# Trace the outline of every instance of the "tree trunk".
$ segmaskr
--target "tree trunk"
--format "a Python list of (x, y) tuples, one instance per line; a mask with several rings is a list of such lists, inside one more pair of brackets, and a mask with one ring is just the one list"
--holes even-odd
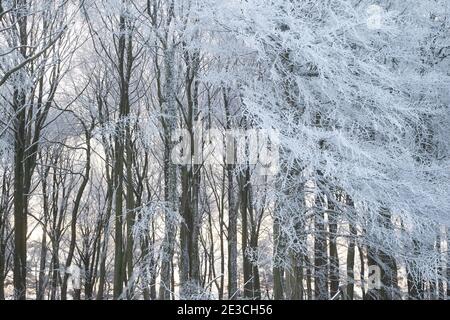
[[(13, 274), (14, 290), (15, 299), (22, 300), (26, 300), (26, 267), (27, 249), (26, 245), (27, 225), (27, 197), (25, 194), (25, 183), (24, 178), (25, 172), (24, 168), (25, 160), (25, 144), (26, 136), (25, 123), (26, 119), (25, 114), (25, 94), (20, 88), (14, 91), (14, 102), (16, 113), (15, 125), (14, 154), (14, 224), (15, 231), (14, 236), (14, 270)], [(26, 45), (26, 43), (21, 45)]]
[(115, 187), (115, 253), (114, 276), (114, 291), (113, 295), (115, 299), (119, 299), (123, 293), (123, 287), (126, 276), (126, 267), (125, 246), (123, 234), (124, 225), (123, 196), (124, 171), (126, 136), (125, 131), (128, 130), (129, 122), (128, 116), (130, 112), (129, 89), (132, 64), (130, 60), (132, 55), (131, 48), (131, 33), (127, 26), (126, 16), (121, 15), (119, 25), (120, 33), (118, 43), (118, 68), (120, 80), (120, 95), (119, 114), (115, 139), (115, 161), (114, 165)]
[[(354, 300), (354, 293), (355, 275), (354, 271), (355, 257), (355, 239), (357, 235), (357, 231), (356, 228), (352, 222), (349, 222), (349, 236), (348, 240), (347, 263), (347, 279), (346, 296), (348, 300)], [(360, 262), (364, 264), (364, 261)]]
[[(368, 262), (369, 268), (374, 265), (380, 273), (380, 279), (376, 279), (377, 274), (374, 274), (375, 278), (374, 281), (380, 281), (381, 288), (374, 287), (369, 289), (366, 295), (365, 299), (370, 300), (393, 300), (399, 298), (398, 291), (397, 265), (394, 257), (391, 256), (387, 253), (380, 249), (376, 249), (372, 247), (368, 247)], [(381, 210), (379, 217), (379, 223), (383, 226), (388, 229), (392, 228), (391, 216), (388, 210)]]
[(444, 288), (443, 273), (442, 260), (441, 245), (441, 241), (440, 230), (438, 230), (438, 235), (436, 241), (436, 250), (439, 254), (439, 258), (437, 262), (437, 284), (438, 282), (437, 291), (437, 296), (436, 298), (440, 300), (444, 300), (445, 299)]
[(7, 272), (6, 250), (7, 246), (7, 241), (6, 236), (8, 223), (9, 213), (9, 193), (10, 187), (8, 179), (9, 172), (5, 169), (2, 176), (2, 184), (0, 200), (0, 300), (5, 300), (5, 280)]
[(273, 264), (274, 292), (274, 300), (280, 300), (284, 299), (283, 280), (283, 271), (284, 269), (281, 263), (282, 261), (282, 257), (281, 252), (283, 251), (282, 240), (281, 241), (282, 234), (280, 230), (280, 223), (279, 218), (275, 216), (273, 224), (274, 254), (273, 252), (274, 260)]
[(330, 257), (329, 265), (330, 297), (334, 297), (338, 293), (339, 289), (340, 278), (339, 271), (339, 261), (337, 245), (337, 234), (338, 230), (337, 219), (337, 214), (335, 211), (335, 207), (332, 201), (329, 201), (328, 205), (329, 211), (328, 215), (329, 223), (329, 259)]
[(317, 194), (315, 204), (316, 202), (316, 211), (314, 221), (314, 235), (314, 282), (315, 300), (327, 300), (328, 298), (327, 259), (326, 241), (325, 234), (325, 224), (324, 217), (323, 202), (322, 195)]
[(81, 203), (82, 197), (84, 193), (85, 189), (90, 178), (91, 162), (91, 132), (93, 128), (93, 123), (90, 129), (86, 128), (85, 127), (86, 148), (86, 160), (85, 171), (79, 188), (74, 202), (74, 206), (72, 210), (71, 221), (71, 228), (70, 226), (71, 235), (69, 247), (69, 251), (66, 259), (64, 276), (63, 277), (61, 288), (61, 299), (66, 301), (67, 297), (67, 291), (69, 275), (67, 272), (68, 268), (71, 266), (73, 258), (75, 252), (77, 233), (77, 225), (78, 215)]
[(168, 114), (167, 119), (163, 118), (162, 121), (164, 133), (164, 198), (169, 207), (165, 215), (165, 233), (162, 246), (159, 294), (159, 299), (164, 300), (169, 300), (173, 294), (172, 279), (175, 276), (172, 274), (173, 266), (173, 259), (177, 228), (176, 222), (173, 218), (174, 214), (179, 211), (178, 205), (177, 180), (177, 169), (171, 158), (171, 153), (173, 149), (172, 134), (176, 127), (176, 120), (177, 116), (176, 107), (176, 94), (174, 74), (175, 56), (174, 48), (168, 47), (171, 44), (165, 43), (164, 58), (165, 81), (164, 92), (165, 97), (160, 99), (160, 103), (164, 113)]
[(446, 289), (446, 299), (449, 300), (450, 300), (450, 227), (447, 227), (446, 234), (447, 232), (447, 246), (446, 273), (446, 278), (447, 282)]
[(240, 196), (239, 197), (241, 216), (242, 239), (241, 244), (242, 248), (243, 274), (244, 285), (243, 296), (244, 299), (251, 299), (254, 295), (253, 288), (252, 265), (251, 261), (248, 255), (249, 231), (248, 211), (249, 203), (249, 170), (248, 165), (244, 173), (246, 174), (240, 176), (239, 191)]
[(161, 300), (170, 300), (172, 290), (173, 290), (171, 283), (172, 275), (172, 262), (174, 251), (174, 245), (176, 233), (176, 227), (175, 222), (173, 219), (173, 215), (176, 211), (176, 167), (171, 163), (170, 154), (172, 149), (171, 136), (168, 130), (166, 128), (166, 136), (164, 158), (164, 196), (166, 203), (168, 203), (170, 212), (166, 212), (165, 217), (165, 232), (161, 252), (161, 270), (160, 275), (159, 298)]
[[(127, 274), (129, 282), (127, 293), (127, 297), (132, 300), (134, 291), (133, 266), (133, 251), (134, 245), (133, 232), (133, 228), (136, 214), (135, 213), (135, 205), (133, 181), (133, 174), (132, 169), (134, 158), (134, 152), (132, 146), (131, 131), (130, 126), (127, 122), (126, 135), (126, 212), (126, 219), (127, 225), (126, 229), (127, 233), (127, 237), (125, 255), (124, 262), (127, 269)], [(127, 114), (128, 114), (130, 110), (127, 110)]]
[(229, 217), (228, 226), (228, 298), (231, 300), (237, 299), (238, 295), (237, 278), (237, 209), (236, 205), (234, 192), (233, 165), (227, 165), (228, 185), (228, 213)]
[[(106, 280), (106, 263), (108, 244), (110, 219), (112, 211), (112, 203), (114, 194), (113, 189), (113, 183), (110, 176), (108, 169), (106, 174), (107, 186), (106, 200), (107, 204), (106, 213), (106, 218), (104, 219), (103, 232), (103, 242), (101, 243), (100, 256), (99, 279), (98, 290), (96, 300), (103, 300)], [(108, 160), (108, 154), (106, 159)]]

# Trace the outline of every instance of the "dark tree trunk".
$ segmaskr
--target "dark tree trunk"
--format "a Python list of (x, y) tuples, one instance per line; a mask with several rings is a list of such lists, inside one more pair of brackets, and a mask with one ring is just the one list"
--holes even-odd
[(329, 222), (329, 256), (330, 260), (329, 265), (330, 295), (332, 298), (338, 293), (339, 289), (339, 284), (340, 280), (339, 273), (339, 261), (337, 245), (337, 234), (338, 230), (337, 219), (337, 214), (335, 211), (335, 207), (333, 203), (329, 201), (329, 212), (328, 216)]
[[(373, 278), (375, 282), (380, 281), (381, 288), (374, 287), (369, 289), (366, 295), (365, 299), (370, 300), (390, 300), (399, 299), (399, 294), (397, 272), (397, 265), (394, 257), (391, 256), (383, 250), (370, 247), (368, 249), (368, 262), (369, 268), (372, 266), (377, 268)], [(392, 229), (391, 215), (386, 209), (381, 211), (379, 217), (379, 223), (387, 229)], [(377, 273), (379, 271), (380, 279), (377, 279)]]
[[(14, 110), (16, 114), (14, 121), (15, 136), (14, 141), (14, 224), (15, 231), (14, 236), (14, 268), (13, 272), (14, 292), (15, 299), (26, 300), (26, 292), (27, 248), (26, 240), (27, 234), (27, 216), (28, 212), (27, 181), (32, 178), (26, 175), (31, 174), (31, 170), (27, 170), (27, 164), (32, 161), (27, 156), (26, 152), (28, 137), (27, 138), (26, 99), (26, 93), (23, 88), (14, 88), (13, 99)], [(18, 14), (17, 21), (18, 21), (20, 53), (24, 60), (27, 58), (28, 35), (27, 24), (27, 14)], [(27, 7), (27, 0), (19, 0), (16, 4), (17, 13)], [(19, 87), (22, 84), (18, 83)]]
[(25, 93), (20, 90), (16, 90), (14, 94), (15, 107), (16, 111), (15, 128), (14, 167), (14, 226), (15, 230), (14, 237), (14, 272), (13, 276), (14, 284), (14, 294), (16, 299), (22, 300), (26, 300), (26, 267), (27, 249), (26, 245), (27, 225), (27, 201), (25, 193), (25, 183), (24, 178), (25, 172), (24, 168), (25, 160), (25, 141), (26, 137), (25, 124), (26, 119), (25, 114)]
[(237, 275), (237, 211), (234, 192), (233, 166), (228, 164), (228, 171), (227, 169), (228, 179), (228, 208), (229, 212), (228, 231), (228, 298), (232, 300), (238, 298)]
[[(236, 201), (234, 183), (234, 170), (235, 166), (232, 164), (236, 161), (234, 157), (236, 148), (232, 150), (225, 150), (229, 154), (233, 154), (233, 159), (226, 159), (230, 162), (226, 165), (227, 180), (228, 184), (227, 188), (228, 198), (228, 273), (228, 299), (238, 299), (237, 272), (237, 229), (238, 209)], [(226, 126), (227, 130), (231, 130), (231, 116), (229, 102), (229, 98), (226, 89), (222, 89), (224, 106), (226, 117)], [(234, 137), (227, 137), (227, 139), (231, 139), (231, 141), (227, 141), (227, 146), (234, 146)]]
[[(118, 69), (120, 80), (120, 93), (119, 116), (115, 138), (115, 161), (114, 165), (115, 189), (115, 253), (114, 276), (114, 290), (113, 295), (115, 299), (119, 299), (123, 293), (123, 288), (126, 277), (127, 260), (126, 253), (126, 242), (123, 235), (124, 229), (124, 217), (129, 217), (130, 211), (124, 215), (123, 196), (124, 192), (123, 187), (124, 182), (125, 152), (127, 144), (127, 135), (126, 133), (129, 129), (130, 102), (129, 97), (129, 90), (132, 66), (132, 37), (131, 32), (128, 28), (128, 22), (125, 16), (121, 14), (119, 26), (120, 32), (117, 51), (118, 57)], [(130, 199), (126, 200), (126, 205), (130, 205), (131, 194), (129, 194)]]
[[(438, 282), (437, 289), (437, 296), (436, 298), (441, 300), (445, 299), (444, 287), (443, 274), (442, 258), (441, 245), (441, 238), (440, 234), (438, 234), (436, 241), (436, 250), (439, 254), (439, 258), (437, 262), (437, 284)], [(440, 233), (440, 230), (437, 232)]]
[(274, 300), (280, 300), (284, 299), (283, 280), (284, 275), (282, 263), (282, 253), (283, 249), (282, 240), (282, 234), (280, 230), (280, 221), (278, 217), (275, 216), (273, 226), (274, 250), (274, 264), (273, 268), (274, 288)]
[[(134, 154), (132, 146), (131, 132), (128, 123), (126, 131), (126, 230), (127, 234), (126, 237), (126, 247), (124, 261), (125, 266), (123, 268), (127, 268), (127, 275), (129, 282), (127, 293), (127, 297), (132, 300), (134, 292), (133, 273), (133, 250), (134, 246), (133, 229), (136, 214), (135, 213), (135, 204), (133, 180), (133, 173), (132, 171), (134, 158)], [(126, 110), (128, 115), (130, 110)]]
[(314, 222), (315, 229), (314, 230), (315, 234), (314, 239), (314, 282), (315, 300), (328, 300), (328, 286), (327, 267), (328, 263), (326, 246), (325, 227), (324, 215), (323, 202), (322, 195), (318, 194), (316, 196), (316, 212)]
[[(447, 261), (446, 266), (446, 281), (447, 279), (446, 288), (446, 299), (449, 300), (450, 300), (450, 250), (448, 249), (447, 249), (447, 253), (446, 260)], [(447, 235), (447, 248), (448, 248), (450, 248), (450, 229), (448, 226), (446, 231)]]
[(244, 288), (243, 293), (243, 297), (248, 299), (253, 297), (254, 294), (253, 289), (252, 264), (249, 258), (248, 252), (249, 240), (249, 218), (248, 214), (249, 198), (248, 200), (249, 192), (249, 168), (247, 167), (245, 174), (240, 176), (239, 191), (239, 197), (241, 216), (242, 239), (241, 243), (242, 249), (243, 272)]
[[(85, 127), (86, 149), (86, 162), (84, 174), (74, 202), (74, 206), (72, 210), (70, 230), (70, 241), (68, 254), (66, 260), (65, 267), (66, 271), (72, 264), (73, 259), (75, 251), (77, 234), (77, 227), (78, 215), (81, 203), (82, 197), (84, 193), (85, 189), (90, 178), (91, 162), (91, 132), (93, 129), (93, 123), (89, 129)], [(67, 297), (67, 289), (69, 277), (69, 273), (65, 272), (62, 280), (61, 289), (61, 299), (66, 301)]]
[[(354, 298), (355, 272), (354, 273), (355, 262), (355, 252), (357, 232), (356, 226), (355, 226), (353, 221), (348, 221), (349, 229), (348, 248), (347, 252), (346, 263), (347, 267), (346, 268), (347, 280), (346, 293), (346, 299), (351, 300), (355, 299)], [(349, 209), (350, 210), (354, 210), (354, 204), (350, 196), (346, 196), (346, 203)], [(362, 265), (365, 261), (361, 261)]]
[(8, 234), (9, 218), (10, 206), (9, 208), (10, 200), (10, 174), (9, 170), (4, 170), (2, 177), (2, 184), (0, 200), (0, 300), (5, 300), (5, 280), (8, 272), (7, 259)]
[[(354, 270), (355, 260), (355, 240), (357, 233), (356, 228), (352, 222), (349, 222), (349, 237), (348, 241), (347, 262), (347, 278), (346, 297), (349, 301), (354, 299), (354, 294), (355, 274)], [(364, 261), (361, 262), (364, 263)]]

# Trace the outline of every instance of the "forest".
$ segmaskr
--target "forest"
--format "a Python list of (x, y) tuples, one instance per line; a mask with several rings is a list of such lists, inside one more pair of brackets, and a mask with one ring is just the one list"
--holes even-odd
[(0, 0), (0, 300), (450, 300), (450, 1), (441, 0)]

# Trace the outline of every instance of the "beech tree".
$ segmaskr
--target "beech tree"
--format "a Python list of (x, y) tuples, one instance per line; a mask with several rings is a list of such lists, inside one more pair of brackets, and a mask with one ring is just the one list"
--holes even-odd
[(130, 299), (160, 300), (183, 299), (274, 299), (278, 300), (447, 299), (449, 295), (449, 214), (450, 210), (449, 141), (450, 40), (448, 3), (443, 0), (370, 1), (256, 0), (83, 0), (1, 0), (0, 5), (0, 159), (0, 299)]

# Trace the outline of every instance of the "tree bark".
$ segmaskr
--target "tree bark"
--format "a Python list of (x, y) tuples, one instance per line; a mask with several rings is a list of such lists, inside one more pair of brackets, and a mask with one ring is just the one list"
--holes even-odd
[[(368, 247), (368, 266), (376, 266), (380, 272), (380, 279), (374, 279), (379, 280), (381, 284), (381, 288), (374, 287), (369, 289), (366, 295), (365, 299), (370, 300), (393, 300), (399, 298), (398, 291), (397, 265), (394, 257), (380, 249), (376, 249), (370, 246)], [(378, 223), (387, 229), (391, 229), (392, 227), (391, 215), (388, 210), (383, 209), (380, 213), (378, 220)]]
[(328, 212), (329, 226), (329, 269), (330, 291), (330, 297), (334, 297), (338, 293), (339, 289), (340, 278), (339, 269), (339, 260), (337, 244), (337, 235), (338, 231), (337, 218), (337, 212), (335, 212), (335, 206), (331, 200), (328, 204), (329, 214)]
[(315, 202), (316, 204), (316, 211), (314, 221), (314, 282), (315, 300), (328, 300), (328, 294), (327, 259), (326, 241), (325, 234), (325, 224), (324, 217), (323, 202), (322, 195), (318, 194), (317, 193)]

